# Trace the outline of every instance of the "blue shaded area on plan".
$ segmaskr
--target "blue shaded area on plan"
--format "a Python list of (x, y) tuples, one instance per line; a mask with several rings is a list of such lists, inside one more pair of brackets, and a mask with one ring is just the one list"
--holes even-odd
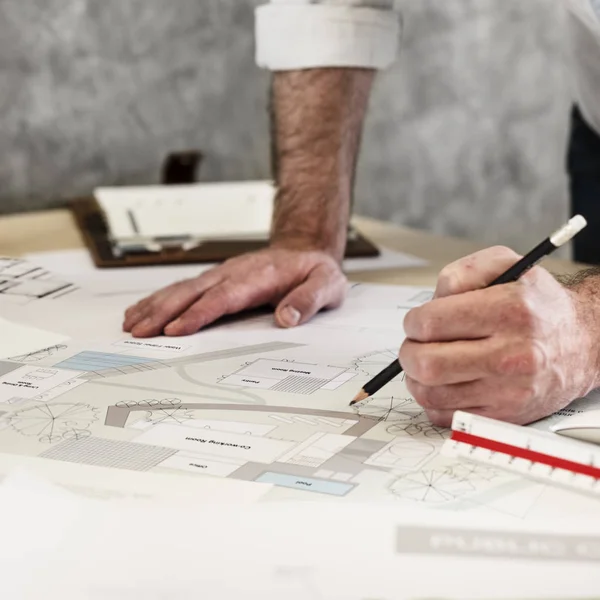
[(352, 484), (331, 481), (323, 479), (317, 479), (272, 472), (268, 471), (260, 475), (255, 481), (263, 483), (268, 483), (284, 487), (333, 495), (343, 496), (356, 486)]
[(53, 366), (72, 370), (85, 371), (100, 371), (141, 364), (147, 364), (153, 362), (152, 359), (127, 355), (105, 353), (90, 351), (83, 351)]

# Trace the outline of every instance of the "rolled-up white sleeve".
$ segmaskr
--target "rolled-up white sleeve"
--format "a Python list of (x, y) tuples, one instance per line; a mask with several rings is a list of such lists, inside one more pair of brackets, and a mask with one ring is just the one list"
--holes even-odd
[(255, 28), (256, 48), (256, 61), (259, 66), (273, 71), (328, 67), (351, 67), (385, 69), (396, 59), (401, 31), (401, 16), (392, 0), (272, 0), (267, 4), (259, 6), (256, 10)]

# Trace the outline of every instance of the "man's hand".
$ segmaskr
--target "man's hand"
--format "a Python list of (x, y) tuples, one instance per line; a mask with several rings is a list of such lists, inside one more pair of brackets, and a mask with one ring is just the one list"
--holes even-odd
[(362, 125), (374, 74), (374, 69), (328, 68), (278, 72), (273, 77), (272, 135), (274, 171), (277, 189), (269, 249), (237, 257), (195, 278), (164, 288), (127, 310), (123, 328), (137, 338), (162, 334), (177, 336), (194, 333), (222, 316), (268, 304), (277, 306), (275, 317), (280, 326), (288, 327), (306, 322), (320, 309), (337, 307), (345, 297), (346, 281), (340, 267), (345, 251), (352, 187)]
[(597, 295), (600, 291), (600, 279), (573, 287), (564, 287), (546, 270), (536, 266), (517, 282), (481, 289), (518, 260), (519, 256), (507, 248), (495, 247), (464, 258), (446, 267), (440, 274), (434, 300), (410, 311), (405, 318), (406, 339), (399, 352), (399, 358), (406, 374), (407, 387), (435, 425), (450, 426), (454, 411), (461, 410), (519, 424), (526, 424), (547, 416), (600, 385), (598, 374), (600, 344)]
[(325, 252), (281, 249), (268, 249), (234, 258), (194, 278), (171, 285), (142, 300), (126, 311), (123, 328), (135, 337), (147, 337), (163, 334), (177, 336), (192, 334), (223, 316), (268, 304), (276, 306), (275, 319), (279, 326), (290, 327), (306, 322), (321, 309), (338, 307), (345, 297), (346, 281), (337, 261)]

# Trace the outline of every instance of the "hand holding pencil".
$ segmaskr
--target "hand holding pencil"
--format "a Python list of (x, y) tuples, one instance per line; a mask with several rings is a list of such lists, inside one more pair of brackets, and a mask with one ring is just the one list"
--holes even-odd
[[(448, 426), (455, 410), (463, 410), (518, 423), (527, 423), (554, 412), (594, 386), (600, 366), (595, 364), (600, 342), (600, 330), (595, 340), (591, 340), (586, 325), (586, 315), (591, 304), (582, 302), (584, 289), (571, 289), (562, 285), (544, 269), (535, 266), (540, 260), (568, 241), (585, 226), (585, 220), (577, 216), (540, 244), (522, 259), (508, 248), (496, 247), (474, 254), (448, 266), (440, 274), (434, 300), (409, 312), (405, 320), (406, 339), (400, 350), (399, 359), (367, 383), (351, 403), (355, 404), (376, 393), (404, 369), (408, 389), (435, 425)], [(600, 294), (600, 280), (594, 282)]]

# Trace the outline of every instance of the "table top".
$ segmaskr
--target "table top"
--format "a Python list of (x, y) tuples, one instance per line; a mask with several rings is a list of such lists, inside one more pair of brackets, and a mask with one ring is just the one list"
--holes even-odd
[[(363, 234), (379, 245), (420, 257), (430, 262), (426, 266), (401, 269), (358, 272), (352, 274), (351, 280), (363, 282), (431, 286), (435, 284), (437, 274), (443, 266), (463, 256), (484, 248), (485, 244), (467, 240), (437, 235), (400, 226), (365, 217), (355, 217), (352, 222)], [(18, 256), (32, 252), (36, 252), (82, 248), (84, 244), (69, 210), (63, 209), (25, 213), (0, 217), (0, 256)], [(556, 273), (571, 273), (583, 267), (568, 260), (554, 259), (547, 259), (543, 265)]]

